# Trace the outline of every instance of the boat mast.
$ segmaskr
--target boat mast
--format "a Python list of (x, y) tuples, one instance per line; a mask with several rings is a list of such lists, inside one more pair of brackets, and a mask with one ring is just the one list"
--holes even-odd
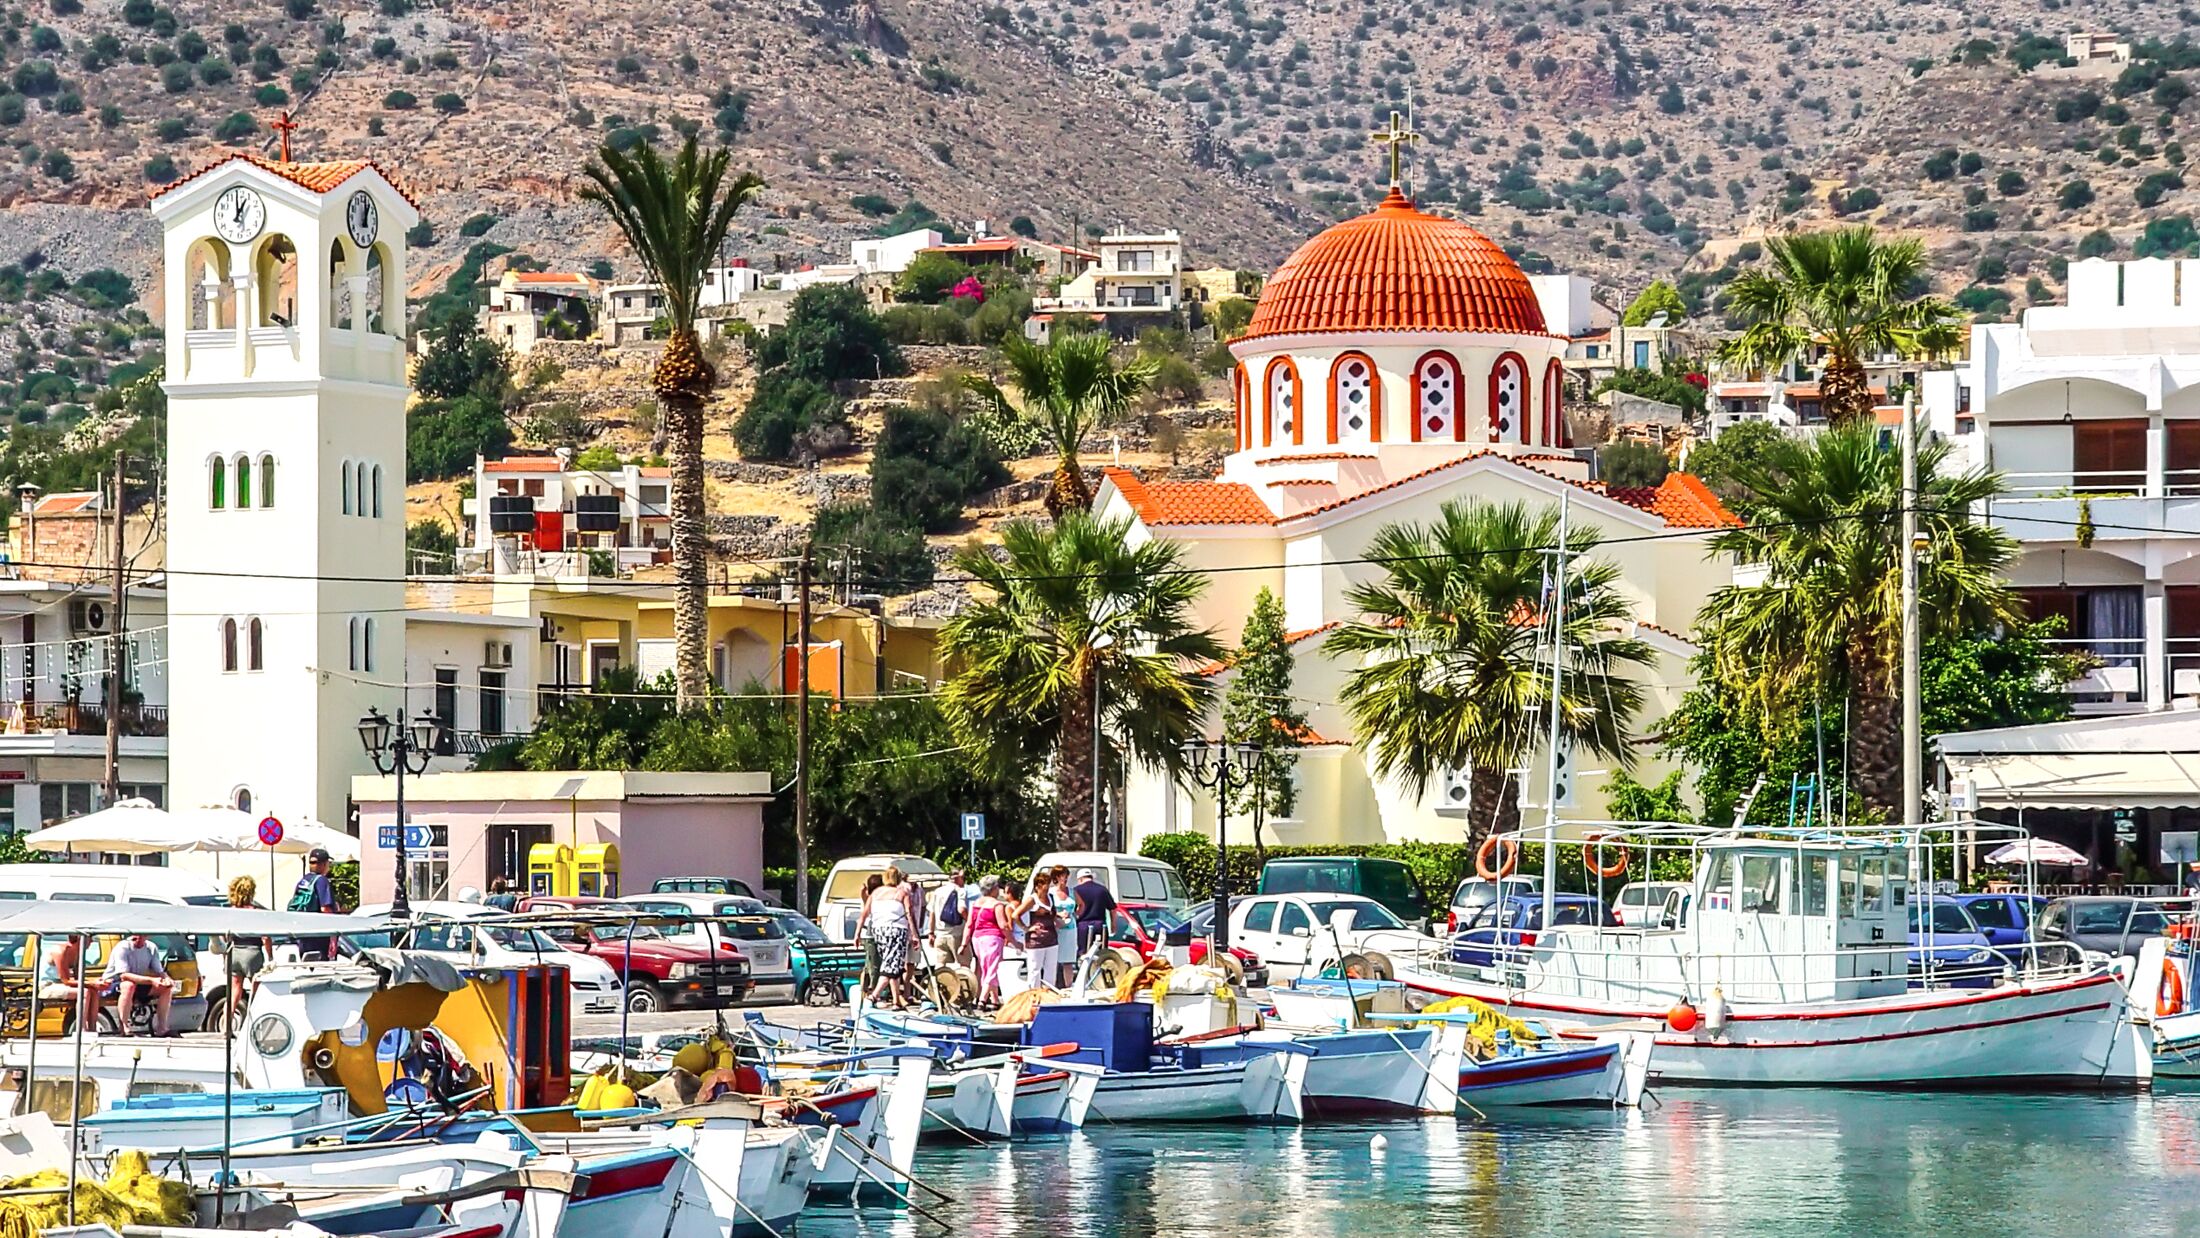
[(1917, 450), (1914, 429), (1914, 392), (1903, 395), (1900, 434), (1901, 466), (1901, 604), (1902, 608), (1901, 761), (1903, 825), (1910, 828), (1921, 824), (1921, 787), (1920, 634), (1918, 604), (1918, 513)]
[(1558, 772), (1561, 719), (1565, 572), (1568, 549), (1568, 496), (1562, 492), (1561, 497), (1550, 606), (1553, 637), (1553, 656), (1546, 783), (1541, 924), (1548, 930), (1553, 921), (1556, 857), (1556, 822), (1559, 776)]

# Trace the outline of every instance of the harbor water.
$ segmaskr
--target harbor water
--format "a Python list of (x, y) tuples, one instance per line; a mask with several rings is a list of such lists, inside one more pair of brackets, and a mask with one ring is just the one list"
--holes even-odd
[[(2200, 1234), (2200, 1090), (2163, 1088), (2150, 1095), (2015, 1096), (1808, 1091), (1666, 1090), (1640, 1114), (1582, 1111), (1508, 1114), (1490, 1123), (1440, 1120), (1315, 1124), (1292, 1128), (1091, 1126), (1075, 1136), (982, 1148), (927, 1147), (918, 1157), (918, 1175), (959, 1200), (943, 1207), (963, 1235), (1134, 1238), (1150, 1234), (1314, 1238), (1399, 1234), (1554, 1236), (1705, 1234), (1831, 1238), (1872, 1235)], [(811, 1209), (798, 1226), (802, 1238), (936, 1233), (936, 1228), (889, 1207)]]

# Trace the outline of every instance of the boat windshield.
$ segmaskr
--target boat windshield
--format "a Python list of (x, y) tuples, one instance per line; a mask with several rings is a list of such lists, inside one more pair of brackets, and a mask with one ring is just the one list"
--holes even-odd
[(1404, 930), (1407, 926), (1380, 903), (1336, 900), (1309, 902), (1317, 924), (1327, 925), (1338, 911), (1347, 911), (1353, 914), (1349, 924), (1354, 931), (1393, 930)]
[[(1971, 934), (1979, 931), (1969, 914), (1959, 905), (1951, 903), (1935, 903), (1930, 906), (1932, 932), (1938, 934)], [(1924, 931), (1924, 913), (1928, 908), (1913, 903), (1908, 909), (1910, 931), (1915, 933)]]

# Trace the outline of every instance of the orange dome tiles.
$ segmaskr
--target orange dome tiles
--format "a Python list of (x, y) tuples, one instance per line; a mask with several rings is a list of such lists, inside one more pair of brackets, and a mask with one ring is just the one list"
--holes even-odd
[(1487, 237), (1464, 223), (1421, 212), (1395, 186), (1373, 212), (1337, 224), (1312, 238), (1280, 266), (1264, 287), (1244, 338), (1304, 333), (1391, 331), (1448, 331), (1546, 335), (1548, 330), (1530, 282), (1517, 264)]

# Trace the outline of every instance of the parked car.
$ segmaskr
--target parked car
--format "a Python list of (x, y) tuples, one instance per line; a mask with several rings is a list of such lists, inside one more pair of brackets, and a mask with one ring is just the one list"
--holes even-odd
[(1508, 876), (1494, 880), (1473, 876), (1461, 881), (1454, 891), (1447, 910), (1446, 935), (1458, 932), (1461, 927), (1472, 924), (1483, 909), (1505, 897), (1515, 895), (1540, 895), (1540, 881), (1521, 876)]
[(1174, 867), (1162, 861), (1129, 853), (1087, 851), (1049, 852), (1040, 857), (1034, 866), (1035, 870), (1058, 866), (1066, 867), (1072, 875), (1089, 868), (1120, 904), (1141, 903), (1179, 909), (1189, 901), (1187, 887)]
[[(653, 925), (575, 922), (548, 925), (541, 931), (567, 949), (599, 959), (625, 979), (625, 1008), (637, 1014), (669, 1009), (713, 1008), (740, 1003), (753, 988), (750, 962), (738, 952), (729, 953), (699, 941), (691, 944), (672, 941)], [(630, 916), (640, 910), (618, 901), (580, 896), (531, 896), (521, 900), (517, 909), (522, 915), (598, 911)]]
[[(1211, 897), (1179, 909), (1175, 912), (1185, 923), (1195, 938), (1212, 937), (1215, 914), (1215, 900)], [(1233, 895), (1229, 905), (1234, 908), (1250, 896)]]
[(673, 893), (733, 896), (760, 900), (755, 890), (742, 880), (729, 877), (713, 876), (680, 876), (657, 878), (652, 885), (650, 893)]
[(2037, 942), (2066, 942), (2087, 950), (2117, 956), (2136, 956), (2145, 940), (2165, 933), (2170, 919), (2161, 907), (2129, 896), (2073, 896), (2052, 900), (2041, 910), (2035, 923), (2033, 939)]
[(1643, 881), (1629, 883), (1622, 887), (1613, 901), (1613, 911), (1621, 926), (1632, 928), (1658, 928), (1664, 918), (1669, 897), (1675, 892), (1692, 890), (1690, 884), (1686, 882)]
[(2049, 900), (2040, 896), (2001, 892), (1961, 894), (1950, 896), (1965, 908), (1978, 928), (1996, 948), (2021, 946), (2030, 940), (2034, 922)]
[(1429, 918), (1428, 905), (1409, 868), (1400, 861), (1366, 856), (1298, 857), (1272, 860), (1263, 866), (1257, 890), (1261, 894), (1287, 894), (1354, 895), (1380, 902), (1397, 918), (1416, 930), (1425, 926)]
[(1313, 966), (1316, 970), (1342, 953), (1379, 953), (1404, 957), (1441, 944), (1403, 921), (1381, 902), (1357, 894), (1256, 895), (1231, 904), (1230, 942), (1255, 952), (1269, 964), (1271, 980), (1291, 979)]
[[(1142, 904), (1120, 904), (1108, 928), (1109, 946), (1134, 951), (1141, 960), (1151, 958), (1169, 932), (1185, 924), (1183, 919), (1162, 905)], [(1234, 942), (1227, 948), (1244, 972), (1244, 984), (1253, 987), (1266, 986), (1270, 970), (1256, 952)], [(1195, 965), (1203, 964), (1209, 953), (1209, 942), (1195, 935), (1189, 946), (1191, 962)]]
[(1962, 904), (1951, 897), (1941, 896), (1908, 904), (1908, 972), (1913, 983), (1926, 979), (1928, 959), (1934, 980), (1956, 987), (1991, 987), (2009, 960), (1995, 948)]
[[(1512, 895), (1499, 902), (1486, 906), (1466, 928), (1452, 938), (1450, 956), (1454, 962), (1491, 967), (1500, 956), (1532, 950), (1544, 929), (1544, 895), (1540, 894)], [(1600, 899), (1588, 895), (1561, 893), (1552, 895), (1550, 926), (1589, 925), (1619, 927), (1619, 921)]]
[(753, 987), (795, 985), (787, 931), (759, 899), (703, 893), (656, 893), (626, 896), (618, 901), (660, 914), (696, 918), (654, 926), (671, 943), (722, 954), (730, 954), (747, 960)]
[[(413, 919), (408, 948), (441, 955), (456, 961), (495, 967), (514, 967), (546, 962), (567, 968), (572, 1015), (617, 1014), (623, 995), (618, 975), (611, 967), (592, 955), (571, 951), (536, 928), (502, 922), (506, 915), (482, 904), (439, 900), (414, 900), (410, 905)], [(339, 949), (348, 954), (367, 948), (393, 945), (389, 931), (349, 932), (338, 938)], [(389, 904), (373, 904), (357, 909), (356, 917), (387, 916)]]
[(898, 868), (926, 889), (928, 906), (932, 888), (947, 881), (947, 874), (931, 861), (921, 856), (886, 854), (874, 854), (841, 860), (832, 866), (819, 893), (815, 920), (830, 939), (839, 942), (854, 942), (859, 925), (863, 888), (867, 878), (890, 867)]

